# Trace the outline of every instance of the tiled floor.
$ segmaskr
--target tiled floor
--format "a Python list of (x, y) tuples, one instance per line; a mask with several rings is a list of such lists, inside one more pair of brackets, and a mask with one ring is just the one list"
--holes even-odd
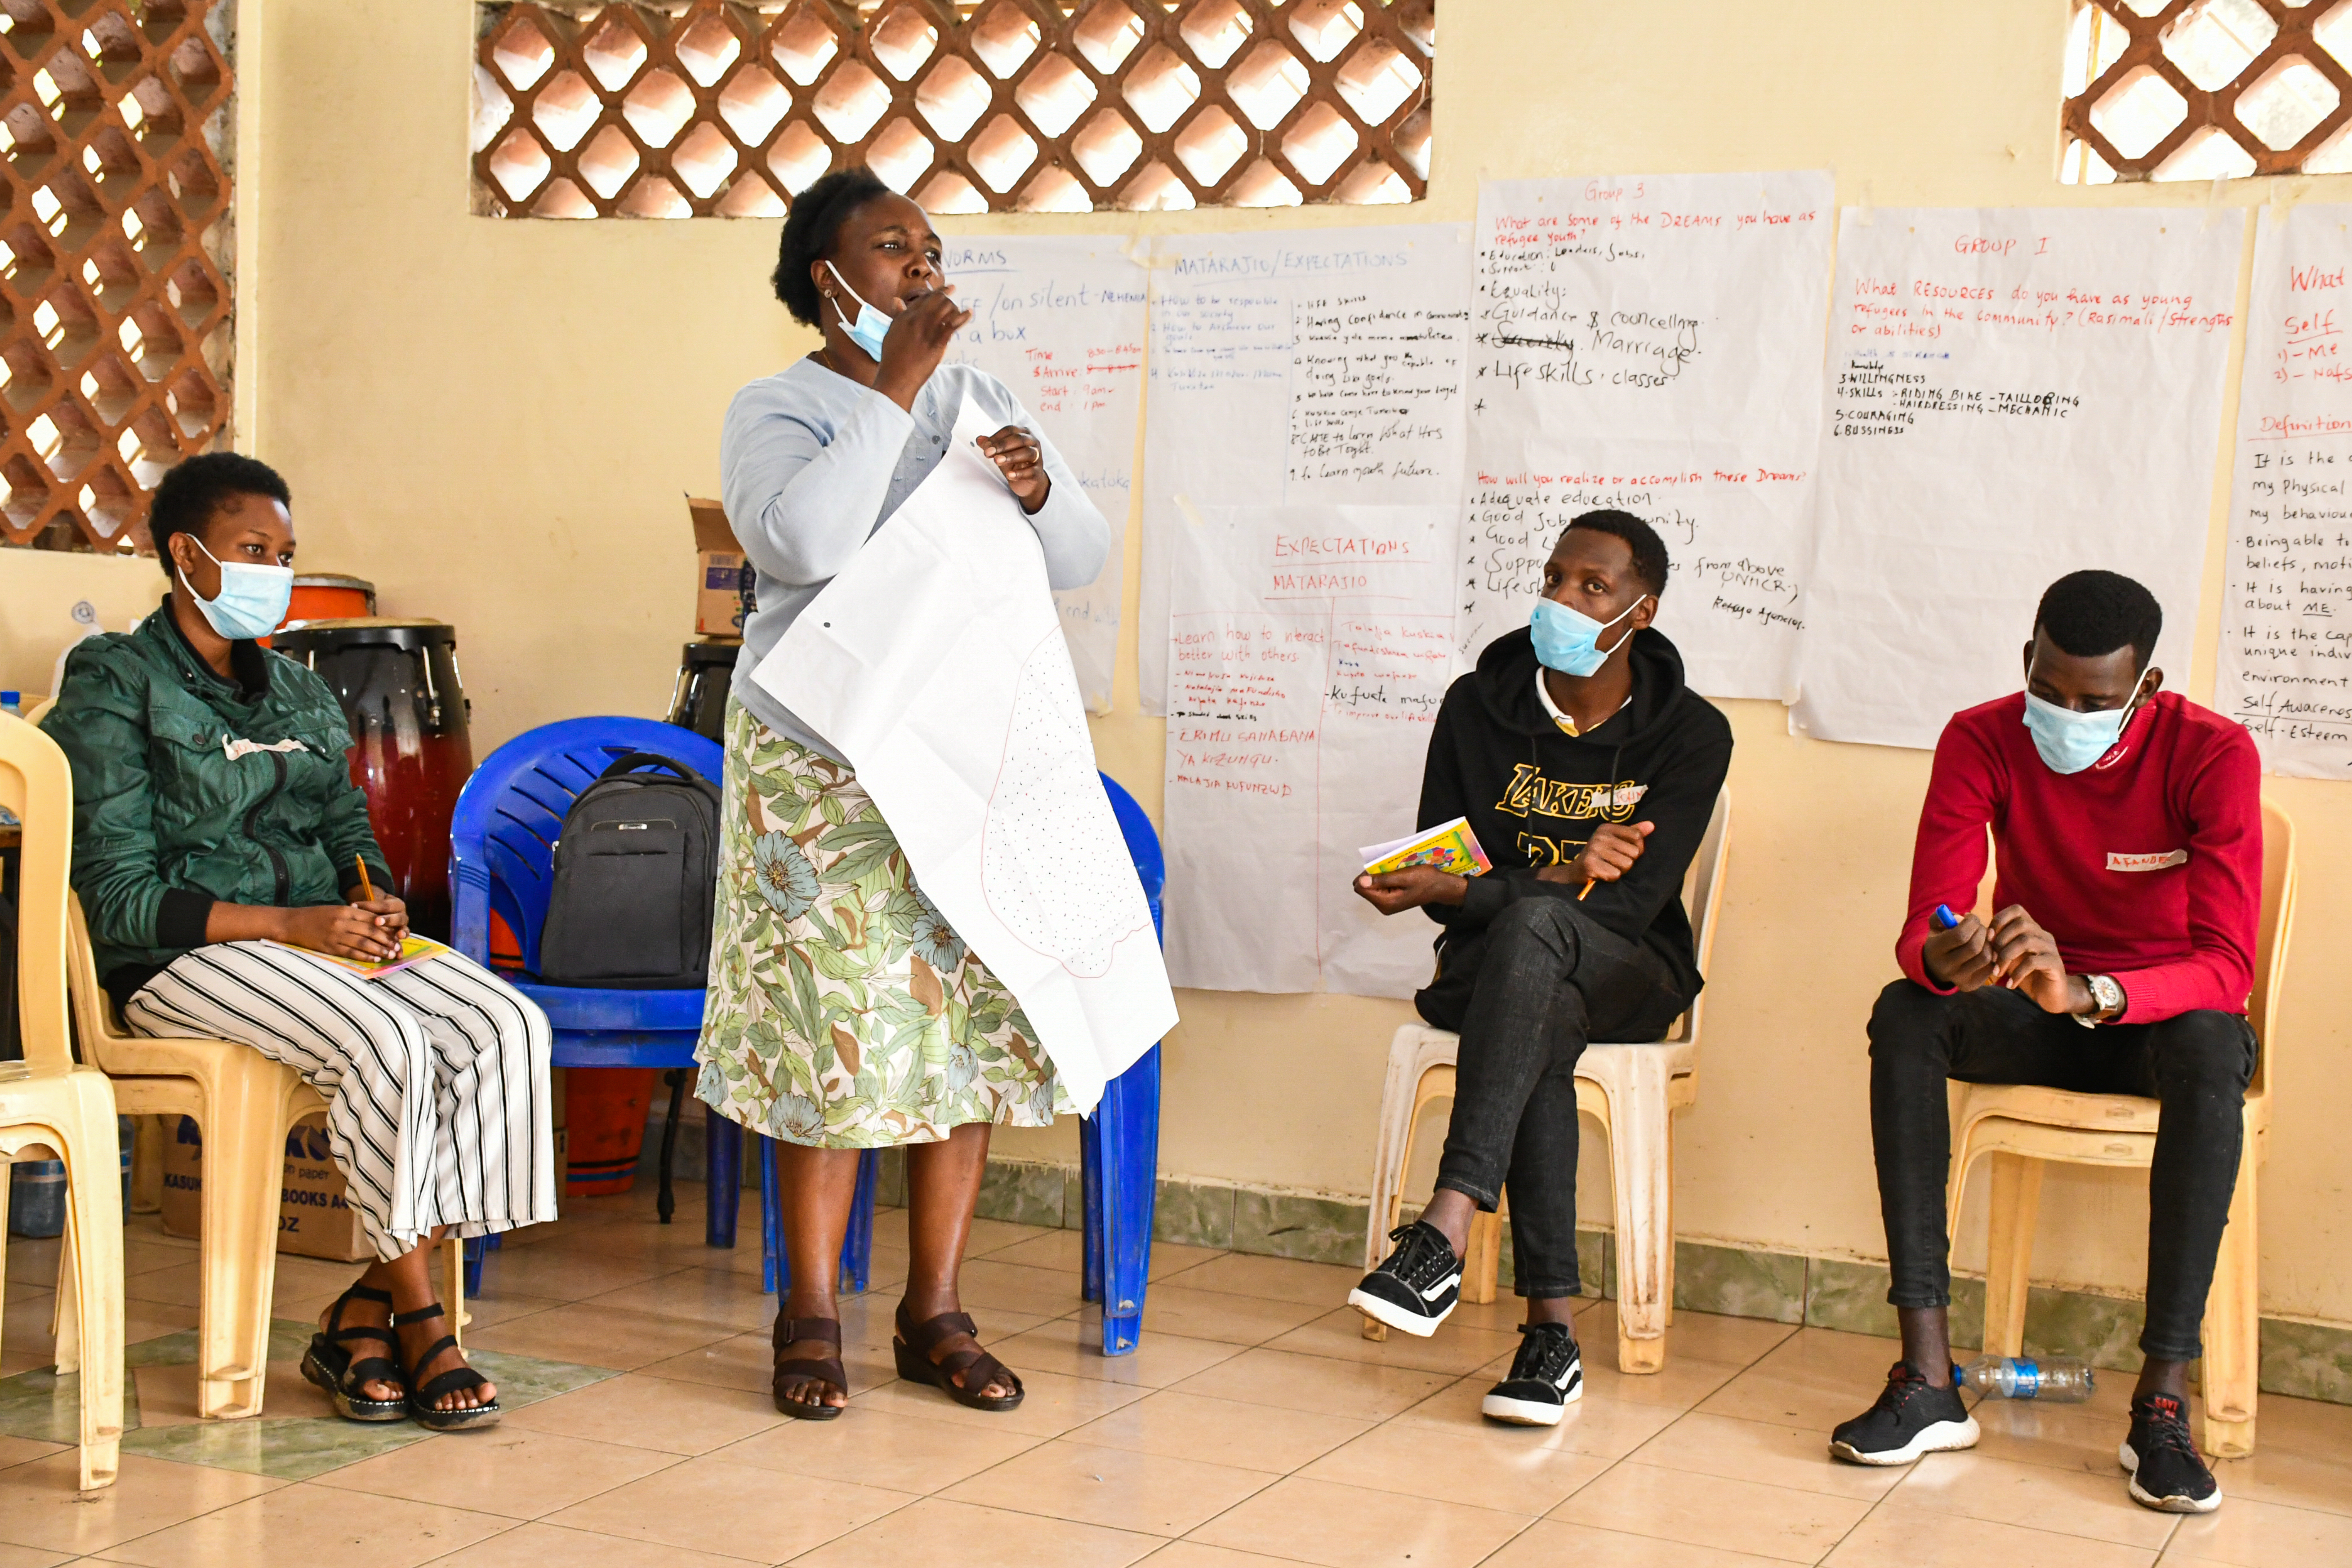
[(965, 1278), (967, 1305), (1031, 1393), (1010, 1416), (980, 1415), (892, 1377), (888, 1323), (905, 1262), (900, 1215), (879, 1216), (874, 1291), (844, 1313), (852, 1406), (830, 1425), (786, 1421), (768, 1403), (768, 1321), (752, 1229), (733, 1254), (706, 1249), (695, 1203), (662, 1228), (642, 1194), (583, 1205), (495, 1257), (468, 1342), (506, 1386), (510, 1415), (496, 1431), (452, 1437), (334, 1422), (293, 1370), (303, 1330), (352, 1270), (290, 1258), (282, 1263), (268, 1418), (259, 1423), (194, 1423), (185, 1331), (194, 1321), (190, 1249), (140, 1222), (130, 1246), (136, 1429), (114, 1489), (78, 1499), (44, 1364), (54, 1244), (14, 1244), (0, 1361), (0, 1568), (51, 1568), (72, 1561), (197, 1568), (302, 1560), (352, 1568), (560, 1563), (568, 1568), (721, 1568), (747, 1563), (1232, 1567), (1273, 1563), (1718, 1568), (1786, 1563), (2091, 1568), (2158, 1562), (2281, 1565), (2352, 1563), (2352, 1408), (2265, 1397), (2259, 1457), (2220, 1468), (2231, 1500), (2215, 1517), (2180, 1521), (2131, 1506), (2114, 1462), (2126, 1381), (2112, 1378), (2089, 1407), (1986, 1406), (1982, 1446), (1892, 1474), (1834, 1464), (1824, 1454), (1826, 1427), (1866, 1405), (1895, 1352), (1889, 1341), (1684, 1313), (1661, 1376), (1617, 1374), (1608, 1302), (1579, 1319), (1591, 1364), (1585, 1400), (1551, 1432), (1489, 1427), (1476, 1402), (1513, 1348), (1516, 1302), (1463, 1309), (1433, 1340), (1362, 1341), (1340, 1268), (1162, 1246), (1140, 1352), (1107, 1362), (1079, 1298), (1076, 1234), (981, 1221)]

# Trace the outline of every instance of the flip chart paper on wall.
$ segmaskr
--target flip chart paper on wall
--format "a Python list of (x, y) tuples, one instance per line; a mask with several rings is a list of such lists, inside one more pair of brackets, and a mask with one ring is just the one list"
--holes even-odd
[(1413, 827), (1429, 734), (1451, 677), (1452, 506), (1197, 508), (1176, 532), (1165, 816), (1170, 871), (1165, 905), (1171, 972), (1181, 984), (1216, 989), (1407, 996), (1429, 980), (1433, 926), (1418, 913), (1384, 918), (1351, 892), (1361, 845), (1384, 841)]
[(2170, 209), (1879, 209), (1866, 220), (1850, 208), (1842, 214), (1819, 494), (1821, 524), (1792, 731), (1827, 739), (1931, 748), (1951, 713), (2021, 688), (2021, 657), (2041, 594), (2054, 578), (2084, 567), (2118, 571), (2147, 585), (2166, 612), (2157, 662), (2185, 677), (2198, 605), (2243, 218), (2235, 213)]
[(1107, 566), (1094, 584), (1054, 595), (1087, 707), (1097, 713), (1109, 712), (1124, 577), (1125, 549), (1140, 396), (1147, 297), (1144, 270), (1112, 237), (996, 237), (948, 241), (943, 259), (945, 275), (973, 318), (952, 340), (945, 359), (982, 368), (1004, 383), (1036, 419), (1112, 529)]
[(1480, 184), (1467, 430), (1470, 474), (1462, 541), (1456, 643), (1466, 663), (1498, 635), (1527, 624), (1553, 542), (1575, 514), (1602, 507), (1631, 510), (1656, 526), (1674, 563), (1656, 623), (1678, 646), (1693, 689), (1719, 697), (1785, 697), (1804, 625), (1833, 184), (1825, 172), (1493, 181)]
[(2352, 327), (2352, 205), (2294, 207), (2281, 223), (2263, 208), (2257, 232), (2213, 706), (2249, 728), (2269, 772), (2305, 777), (2352, 779), (2352, 358), (2343, 334)]
[(1176, 1011), (1144, 894), (1097, 775), (1084, 711), (1036, 537), (998, 474), (971, 443), (987, 426), (968, 408), (940, 464), (803, 612), (753, 678), (842, 750), (899, 839), (924, 892), (1016, 996), (1076, 1105), (1091, 1111), (1106, 1082), (1133, 1062), (1176, 1022)]
[(1145, 415), (1144, 559), (1138, 637), (1141, 703), (1148, 713), (1167, 712), (1169, 606), (1181, 496), (1195, 507), (1457, 505), (1462, 476), (1462, 380), (1470, 289), (1466, 224), (1171, 237), (1157, 241), (1151, 267), (1150, 390)]

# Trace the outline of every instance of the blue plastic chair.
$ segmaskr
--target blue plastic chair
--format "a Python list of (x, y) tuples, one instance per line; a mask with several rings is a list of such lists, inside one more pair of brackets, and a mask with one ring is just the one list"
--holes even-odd
[[(1133, 1353), (1139, 1341), (1156, 1209), (1156, 1174), (1161, 1083), (1160, 1047), (1156, 1044), (1107, 1087), (1094, 1115), (1081, 1121), (1081, 1170), (1084, 1198), (1084, 1299), (1103, 1304), (1102, 1349), (1106, 1356)], [(1106, 774), (1100, 775), (1148, 900), (1157, 935), (1164, 937), (1162, 901), (1166, 875), (1162, 849), (1150, 821), (1132, 796)]]
[[(1156, 1173), (1160, 1089), (1160, 1049), (1156, 1044), (1107, 1088), (1096, 1112), (1081, 1123), (1082, 1188), (1084, 1193), (1084, 1300), (1103, 1302), (1102, 1346), (1105, 1355), (1132, 1354), (1139, 1342), (1156, 1203)], [(1106, 774), (1100, 777), (1143, 888), (1158, 934), (1161, 929), (1165, 861), (1155, 831), (1133, 797)], [(871, 1150), (862, 1159), (843, 1254), (842, 1289), (854, 1292), (866, 1289), (879, 1159)], [(763, 1201), (764, 1285), (769, 1289), (790, 1289), (774, 1171), (765, 1140), (756, 1134)]]
[[(530, 731), (498, 748), (476, 771), (460, 792), (452, 820), (453, 947), (488, 964), (489, 914), (495, 910), (517, 937), (524, 973), (535, 972), (551, 886), (552, 847), (572, 801), (622, 755), (641, 751), (671, 756), (719, 783), (724, 768), (720, 745), (689, 730), (649, 720), (614, 716), (567, 720)], [(679, 1112), (702, 1018), (704, 989), (638, 990), (544, 985), (524, 979), (514, 984), (545, 1010), (554, 1029), (552, 1063), (566, 1068), (649, 1067), (669, 1070), (672, 1100), (661, 1156), (658, 1214), (667, 1224), (674, 1209), (670, 1175)], [(735, 1246), (743, 1129), (716, 1115), (706, 1121), (707, 1240), (713, 1247)], [(467, 1243), (468, 1292), (478, 1289), (482, 1246)]]

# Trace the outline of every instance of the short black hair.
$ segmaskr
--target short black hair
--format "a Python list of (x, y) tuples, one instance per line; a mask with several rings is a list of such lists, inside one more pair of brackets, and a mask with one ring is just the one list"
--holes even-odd
[(1618, 510), (1596, 510), (1576, 516), (1568, 525), (1568, 530), (1583, 529), (1612, 535), (1623, 541), (1631, 550), (1634, 573), (1653, 596), (1662, 595), (1671, 568), (1666, 547), (1653, 527), (1634, 514)]
[(169, 549), (171, 537), (181, 532), (200, 534), (217, 510), (238, 497), (250, 495), (268, 498), (290, 508), (290, 491), (285, 479), (273, 468), (255, 458), (233, 452), (212, 452), (184, 459), (166, 473), (154, 492), (147, 520), (151, 542), (168, 577), (174, 570)]
[(782, 233), (778, 263), (772, 279), (773, 292), (796, 321), (810, 326), (819, 326), (821, 298), (811, 274), (812, 264), (832, 255), (843, 222), (858, 207), (877, 196), (893, 194), (890, 186), (863, 164), (827, 173), (803, 190), (793, 202)]
[(2035, 627), (2063, 652), (2078, 657), (2098, 657), (2128, 646), (2134, 650), (2137, 670), (2147, 669), (2162, 628), (2162, 608), (2150, 591), (2133, 579), (2104, 570), (2082, 570), (2061, 577), (2045, 591), (2036, 610)]

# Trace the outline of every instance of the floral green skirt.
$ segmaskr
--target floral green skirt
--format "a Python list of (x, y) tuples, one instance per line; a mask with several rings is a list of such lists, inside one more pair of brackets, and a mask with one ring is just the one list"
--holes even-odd
[(1019, 1005), (917, 887), (904, 852), (853, 771), (772, 731), (731, 700), (727, 710), (725, 779), (716, 910), (706, 1006), (698, 1049), (699, 1098), (727, 1118), (796, 1145), (859, 1149), (940, 1141), (961, 1123), (1045, 1126), (1071, 1105)]

